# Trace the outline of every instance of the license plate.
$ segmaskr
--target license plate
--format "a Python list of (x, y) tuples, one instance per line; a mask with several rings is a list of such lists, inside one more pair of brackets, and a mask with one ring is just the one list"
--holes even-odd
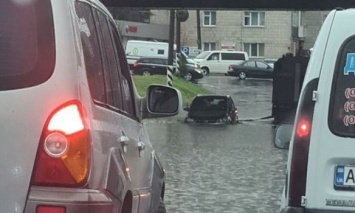
[(355, 189), (355, 166), (351, 166), (337, 165), (335, 169), (335, 184), (336, 189), (344, 190), (348, 189)]

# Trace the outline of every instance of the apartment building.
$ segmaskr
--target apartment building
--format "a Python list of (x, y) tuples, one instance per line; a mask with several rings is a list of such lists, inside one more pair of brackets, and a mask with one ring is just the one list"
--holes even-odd
[[(228, 49), (243, 50), (249, 53), (251, 58), (279, 58), (283, 54), (292, 51), (291, 34), (291, 16), (289, 11), (232, 11), (230, 10), (206, 11), (201, 10), (200, 13), (201, 36), (202, 50)], [(181, 22), (181, 46), (193, 48), (197, 48), (197, 14), (195, 10), (189, 10), (189, 19), (185, 22)], [(152, 11), (152, 14), (155, 14), (155, 18), (151, 19), (151, 23), (164, 23), (164, 21), (169, 21), (166, 11)], [(161, 14), (166, 18), (159, 19)]]
[[(329, 11), (238, 11), (226, 10), (208, 11), (200, 10), (200, 16), (201, 36), (202, 50), (227, 49), (243, 50), (249, 53), (252, 58), (278, 58), (288, 52), (296, 54), (301, 50), (308, 50), (313, 47), (316, 38), (324, 20)], [(196, 10), (189, 10), (189, 19), (185, 22), (181, 22), (181, 46), (196, 50), (197, 48), (197, 14)], [(168, 25), (170, 15), (169, 10), (151, 10), (152, 15), (149, 23)]]

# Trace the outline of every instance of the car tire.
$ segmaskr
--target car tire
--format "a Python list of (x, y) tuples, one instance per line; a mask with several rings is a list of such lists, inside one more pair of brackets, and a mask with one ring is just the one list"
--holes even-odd
[(152, 71), (148, 69), (144, 69), (143, 71), (142, 69), (142, 75), (145, 76), (149, 76), (153, 73), (150, 72)]
[(238, 76), (240, 80), (245, 80), (246, 78), (246, 73), (242, 71), (243, 72), (240, 72)]
[(185, 77), (184, 75), (185, 80), (191, 82), (189, 81), (193, 81), (193, 77), (191, 73), (189, 72), (187, 73), (186, 73)]
[(206, 67), (202, 67), (201, 69), (203, 73), (204, 76), (209, 75), (209, 69)]
[(160, 201), (157, 213), (166, 213), (166, 210), (164, 202), (162, 198), (160, 198)]

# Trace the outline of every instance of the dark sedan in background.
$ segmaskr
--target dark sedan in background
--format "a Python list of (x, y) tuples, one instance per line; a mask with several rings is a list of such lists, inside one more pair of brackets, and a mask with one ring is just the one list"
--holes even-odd
[[(141, 57), (133, 64), (132, 69), (132, 73), (138, 75), (156, 75), (154, 74), (166, 75), (167, 70), (168, 66), (168, 59), (166, 58), (154, 57)], [(185, 62), (186, 72), (185, 76), (182, 76), (188, 81), (194, 81), (203, 78), (203, 73), (198, 64), (196, 63), (191, 59), (187, 59), (186, 64)], [(176, 69), (174, 65), (173, 70), (174, 73)]]
[(268, 78), (272, 79), (273, 77), (273, 68), (267, 63), (263, 61), (252, 60), (248, 60), (243, 62), (239, 64), (233, 64), (229, 66), (229, 70), (228, 70), (226, 75), (239, 77), (239, 79), (243, 80), (250, 77), (251, 78)]

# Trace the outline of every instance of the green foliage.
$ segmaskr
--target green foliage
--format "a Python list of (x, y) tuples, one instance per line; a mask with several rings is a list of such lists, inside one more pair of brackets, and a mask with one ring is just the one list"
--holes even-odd
[[(173, 87), (177, 89), (181, 92), (183, 99), (183, 103), (184, 105), (190, 103), (193, 98), (194, 97), (198, 94), (207, 94), (211, 93), (211, 92), (202, 87), (198, 84), (188, 82), (183, 79), (178, 78), (174, 77), (173, 83)], [(134, 81), (138, 92), (140, 96), (145, 96), (147, 87), (151, 84), (159, 84), (166, 85), (166, 76), (162, 75), (142, 76), (138, 76), (134, 75), (133, 78)]]

